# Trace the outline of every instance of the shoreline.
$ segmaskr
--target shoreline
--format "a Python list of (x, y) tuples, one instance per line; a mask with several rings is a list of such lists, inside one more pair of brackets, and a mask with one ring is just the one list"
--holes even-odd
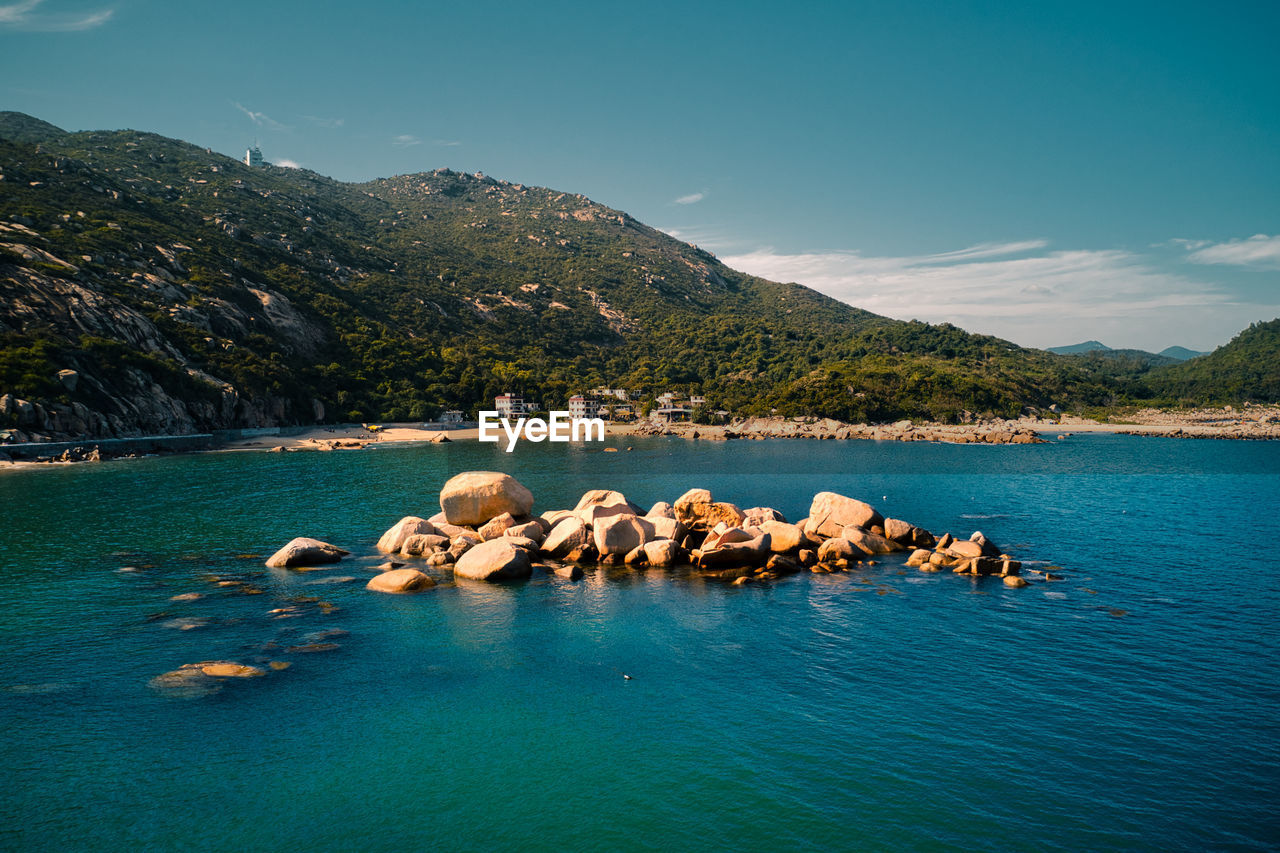
[[(1055, 419), (1025, 417), (1014, 420), (990, 420), (961, 425), (903, 421), (892, 424), (846, 424), (832, 419), (771, 417), (738, 419), (726, 425), (709, 426), (687, 423), (657, 424), (647, 421), (606, 425), (605, 438), (669, 436), (708, 441), (782, 439), (918, 441), (958, 444), (1031, 444), (1064, 440), (1077, 433), (1103, 433), (1138, 436), (1238, 440), (1280, 440), (1280, 406), (1250, 406), (1241, 411), (1231, 407), (1177, 411), (1146, 409), (1132, 413), (1128, 422), (1103, 422), (1067, 414)], [(479, 427), (446, 430), (425, 428), (419, 424), (390, 424), (374, 432), (359, 425), (316, 426), (287, 435), (259, 435), (229, 440), (211, 448), (175, 450), (170, 452), (321, 452), (362, 449), (370, 446), (478, 441)], [(87, 439), (80, 441), (49, 443), (56, 446), (77, 445), (82, 452), (65, 451), (53, 459), (10, 459), (0, 444), (0, 471), (152, 454), (127, 453), (116, 456), (100, 452), (100, 446), (111, 439)], [(182, 436), (164, 436), (151, 439), (172, 440)]]

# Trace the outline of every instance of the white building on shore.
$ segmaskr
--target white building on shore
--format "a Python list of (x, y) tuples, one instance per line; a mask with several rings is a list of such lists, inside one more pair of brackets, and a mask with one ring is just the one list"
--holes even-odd
[(569, 398), (568, 405), (568, 410), (571, 418), (592, 418), (597, 416), (599, 409), (599, 405), (597, 401), (593, 399), (589, 399), (582, 395), (574, 395)]

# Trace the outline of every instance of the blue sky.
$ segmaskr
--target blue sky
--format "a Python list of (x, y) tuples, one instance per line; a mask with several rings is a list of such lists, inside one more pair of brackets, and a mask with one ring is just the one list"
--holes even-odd
[(132, 127), (178, 137), (237, 156), (256, 138), (268, 159), (354, 181), (445, 166), (584, 194), (713, 251), (736, 268), (809, 286), (887, 316), (951, 323), (1037, 347), (1096, 338), (1112, 346), (1213, 348), (1253, 321), (1280, 317), (1280, 3), (684, 3), (176, 2), (159, 0), (0, 0), (0, 108), (27, 112), (69, 129)]

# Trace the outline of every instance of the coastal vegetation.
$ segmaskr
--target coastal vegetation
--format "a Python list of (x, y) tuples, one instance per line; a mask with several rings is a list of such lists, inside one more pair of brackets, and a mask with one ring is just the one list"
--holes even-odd
[(705, 394), (708, 413), (804, 415), (870, 422), (912, 418), (952, 422), (975, 416), (1015, 416), (1027, 407), (1073, 411), (1124, 404), (1262, 401), (1280, 398), (1277, 323), (1258, 324), (1217, 353), (1174, 365), (1153, 359), (1057, 355), (952, 327), (882, 318), (797, 285), (767, 281), (727, 268), (712, 255), (580, 195), (443, 169), (350, 185), (301, 169), (249, 166), (195, 145), (136, 131), (67, 133), (27, 115), (2, 113), (0, 123), (0, 395), (0, 426), (38, 434), (118, 435), (321, 421), (426, 420), (452, 409), (473, 414), (506, 390), (554, 406), (596, 385), (643, 389), (648, 404), (662, 391)]

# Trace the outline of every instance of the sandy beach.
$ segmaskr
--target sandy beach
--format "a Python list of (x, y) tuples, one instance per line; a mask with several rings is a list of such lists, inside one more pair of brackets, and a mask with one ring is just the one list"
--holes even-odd
[[(1028, 443), (1017, 438), (1031, 434), (1051, 440), (1074, 433), (1106, 433), (1179, 437), (1280, 439), (1280, 406), (1248, 406), (1241, 408), (1178, 410), (1143, 409), (1129, 414), (1122, 420), (1106, 422), (1070, 415), (1052, 419), (1032, 418), (982, 421), (963, 425), (903, 421), (886, 425), (846, 424), (828, 419), (747, 418), (714, 427), (687, 423), (655, 424), (647, 421), (606, 425), (607, 437), (667, 435), (704, 440), (775, 438), (835, 438), (885, 440), (930, 440), (953, 443)], [(478, 440), (478, 428), (444, 430), (428, 429), (416, 424), (388, 424), (375, 431), (358, 426), (320, 427), (292, 436), (262, 436), (239, 440), (226, 445), (222, 450), (338, 450), (380, 444)]]

